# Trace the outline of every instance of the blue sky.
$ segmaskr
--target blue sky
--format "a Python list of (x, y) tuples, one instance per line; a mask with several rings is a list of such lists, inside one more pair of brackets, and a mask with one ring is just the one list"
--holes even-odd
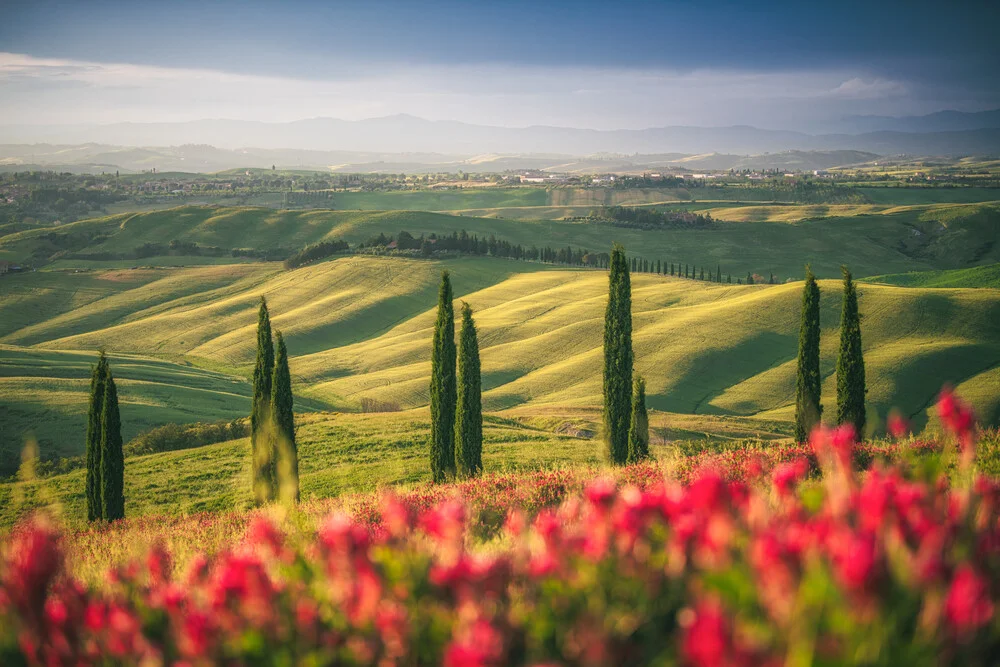
[(42, 2), (9, 4), (0, 23), (0, 111), (7, 122), (67, 122), (165, 121), (224, 116), (273, 121), (319, 116), (359, 118), (397, 113), (502, 125), (542, 124), (610, 128), (682, 124), (713, 125), (750, 124), (766, 127), (818, 130), (849, 114), (909, 115), (949, 109), (972, 111), (1000, 107), (1000, 48), (994, 34), (1000, 22), (1000, 3), (886, 2), (781, 3), (691, 2), (403, 2)]

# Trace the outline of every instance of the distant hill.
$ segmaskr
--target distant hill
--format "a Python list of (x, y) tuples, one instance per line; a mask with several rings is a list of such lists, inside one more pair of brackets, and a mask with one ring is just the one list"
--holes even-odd
[(920, 116), (894, 117), (866, 115), (862, 116), (851, 116), (844, 118), (840, 126), (841, 132), (858, 133), (888, 131), (918, 133), (963, 131), (1000, 128), (1000, 109), (971, 113), (948, 110)]
[(132, 147), (101, 144), (64, 145), (60, 144), (0, 144), (0, 171), (19, 171), (31, 169), (48, 169), (81, 173), (97, 173), (110, 171), (137, 172), (154, 168), (162, 172), (212, 173), (234, 169), (271, 167), (357, 173), (383, 173), (490, 172), (497, 173), (514, 170), (539, 170), (563, 173), (640, 173), (661, 170), (773, 169), (814, 170), (867, 162), (879, 158), (877, 154), (855, 151), (789, 151), (757, 155), (661, 153), (628, 155), (607, 153), (585, 156), (558, 154), (509, 154), (450, 155), (435, 153), (391, 153), (252, 148), (224, 149), (213, 146), (191, 144), (169, 147)]
[(750, 155), (793, 150), (854, 150), (886, 154), (957, 155), (1000, 154), (1000, 129), (993, 127), (925, 132), (901, 131), (889, 126), (872, 132), (813, 135), (793, 131), (763, 129), (747, 126), (715, 127), (672, 126), (632, 130), (600, 130), (544, 126), (514, 128), (479, 125), (454, 121), (431, 121), (406, 114), (355, 121), (326, 118), (316, 118), (284, 123), (226, 120), (204, 120), (176, 123), (118, 123), (103, 125), (0, 125), (0, 142), (72, 144), (93, 143), (127, 146), (206, 144), (230, 150), (254, 145), (262, 149), (295, 149), (389, 153), (440, 153), (470, 156), (485, 153), (551, 153), (569, 155), (587, 155), (597, 153), (682, 153), (689, 154), (722, 153)]

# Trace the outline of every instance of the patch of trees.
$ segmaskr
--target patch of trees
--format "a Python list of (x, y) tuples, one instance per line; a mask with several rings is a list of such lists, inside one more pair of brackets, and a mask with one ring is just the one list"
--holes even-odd
[(284, 267), (287, 269), (293, 269), (314, 261), (328, 257), (339, 252), (343, 252), (349, 250), (350, 246), (346, 241), (336, 240), (331, 241), (325, 241), (314, 244), (308, 245), (300, 251), (284, 260)]
[(672, 229), (703, 229), (715, 226), (715, 222), (708, 213), (702, 213), (680, 210), (672, 210), (660, 211), (654, 208), (613, 206), (604, 208), (589, 217), (593, 220), (603, 222), (619, 227), (649, 230)]
[(134, 456), (193, 448), (246, 437), (250, 434), (250, 424), (247, 418), (209, 423), (177, 424), (168, 424), (145, 431), (128, 442), (124, 447), (125, 456)]
[(626, 176), (617, 176), (613, 184), (613, 189), (650, 188), (661, 188), (696, 187), (702, 184), (698, 181), (691, 179), (686, 180), (682, 177), (671, 176), (654, 178), (647, 175), (639, 176)]
[(449, 272), (444, 270), (439, 290), (437, 316), (432, 343), (430, 397), (431, 426), (430, 465), (434, 482), (448, 482), (458, 477), (469, 478), (477, 476), (482, 472), (482, 442), (481, 364), (477, 333), (470, 305), (463, 304), (459, 345), (456, 349), (453, 296)]

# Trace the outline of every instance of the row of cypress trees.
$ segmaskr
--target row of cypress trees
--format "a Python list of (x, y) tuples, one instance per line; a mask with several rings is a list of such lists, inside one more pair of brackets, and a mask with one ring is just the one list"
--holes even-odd
[(88, 521), (104, 520), (111, 521), (124, 518), (125, 512), (124, 487), (124, 457), (117, 389), (105, 352), (101, 350), (97, 363), (92, 370), (86, 440), (86, 478), (85, 485)]
[(649, 457), (649, 440), (648, 417), (645, 401), (645, 380), (640, 377), (633, 378), (634, 353), (632, 345), (631, 290), (629, 266), (623, 247), (617, 243), (612, 246), (609, 265), (609, 296), (605, 316), (604, 339), (603, 402), (604, 435), (610, 460), (615, 465), (639, 462)]
[(457, 476), (474, 477), (482, 472), (482, 433), (481, 370), (477, 333), (470, 306), (464, 302), (462, 310), (462, 323), (457, 351), (455, 341), (453, 295), (449, 271), (443, 271), (438, 297), (438, 307), (432, 346), (430, 397), (431, 419), (431, 432), (430, 462), (434, 482), (444, 482)]
[(253, 391), (251, 419), (252, 486), (256, 501), (261, 504), (278, 500), (287, 503), (299, 501), (299, 485), (297, 447), (295, 437), (293, 400), (287, 350), (281, 331), (276, 331), (273, 340), (267, 302), (262, 296), (258, 313), (257, 354), (253, 377)]
[[(840, 343), (836, 370), (837, 380), (837, 424), (852, 424), (858, 434), (862, 434), (866, 420), (865, 402), (866, 384), (856, 286), (848, 269), (842, 266), (843, 280), (843, 298), (840, 328)], [(796, 386), (795, 438), (800, 442), (807, 440), (814, 427), (820, 423), (822, 415), (820, 361), (820, 291), (811, 267), (807, 266), (805, 286), (803, 290)]]

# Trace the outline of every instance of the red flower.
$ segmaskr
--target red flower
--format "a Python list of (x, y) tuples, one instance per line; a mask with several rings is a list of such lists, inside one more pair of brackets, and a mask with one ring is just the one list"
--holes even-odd
[(887, 430), (893, 438), (900, 439), (906, 437), (910, 432), (910, 426), (908, 422), (899, 411), (894, 409), (890, 414), (887, 421)]
[(971, 566), (964, 564), (959, 566), (952, 580), (945, 603), (945, 614), (950, 624), (961, 634), (972, 632), (991, 621), (994, 609), (991, 599), (987, 581), (977, 574)]
[(687, 664), (699, 667), (721, 667), (748, 664), (748, 656), (737, 648), (733, 640), (731, 627), (721, 607), (715, 602), (700, 602), (690, 617), (682, 620), (682, 624), (686, 625), (682, 646), (682, 654)]

